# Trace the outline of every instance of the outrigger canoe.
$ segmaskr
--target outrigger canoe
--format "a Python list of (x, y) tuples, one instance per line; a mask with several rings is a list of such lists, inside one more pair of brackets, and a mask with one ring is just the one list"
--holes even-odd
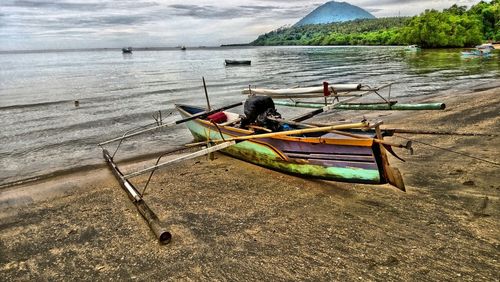
[[(385, 150), (382, 144), (375, 142), (375, 140), (380, 140), (381, 136), (377, 139), (374, 131), (362, 133), (358, 130), (357, 134), (365, 134), (366, 138), (352, 137), (347, 135), (329, 132), (318, 132), (299, 135), (280, 135), (267, 138), (249, 139), (243, 140), (221, 150), (221, 152), (236, 158), (267, 168), (286, 173), (305, 177), (355, 183), (380, 184), (389, 183), (404, 191), (404, 186), (402, 178), (398, 170), (389, 166)], [(229, 120), (220, 124), (216, 124), (206, 119), (196, 118), (185, 123), (197, 141), (218, 140), (228, 140), (256, 134), (253, 130), (239, 128), (233, 125), (238, 121), (238, 114), (224, 111)], [(189, 118), (204, 112), (204, 108), (185, 105), (175, 105), (183, 118)]]
[[(354, 95), (350, 99), (345, 99), (336, 104), (332, 102), (317, 109), (290, 120), (285, 120), (271, 112), (263, 123), (258, 117), (254, 120), (246, 111), (242, 123), (240, 115), (227, 111), (233, 108), (243, 106), (243, 101), (214, 109), (210, 107), (207, 94), (207, 110), (201, 107), (182, 105), (175, 105), (183, 119), (163, 123), (160, 112), (154, 123), (128, 131), (121, 136), (97, 144), (102, 148), (103, 156), (122, 187), (161, 243), (168, 243), (171, 239), (171, 235), (164, 225), (144, 201), (143, 197), (153, 174), (157, 169), (218, 151), (254, 164), (285, 173), (312, 178), (354, 183), (381, 184), (388, 183), (404, 191), (405, 187), (402, 177), (398, 169), (389, 165), (387, 151), (400, 159), (393, 151), (393, 147), (406, 148), (412, 153), (411, 140), (403, 144), (397, 144), (383, 139), (387, 136), (391, 136), (395, 133), (403, 133), (453, 135), (457, 133), (392, 128), (380, 129), (381, 122), (370, 125), (364, 121), (359, 123), (328, 125), (303, 122), (318, 114), (326, 112), (340, 105), (346, 105), (352, 100), (374, 92), (388, 104), (390, 110), (397, 110), (394, 106), (397, 102), (390, 99), (390, 84), (375, 88), (354, 85), (348, 92), (361, 90), (360, 94), (353, 94), (336, 92), (345, 86), (335, 85), (331, 87), (326, 81), (323, 85), (323, 93), (316, 90), (305, 92), (320, 97), (333, 97), (335, 101), (340, 96)], [(134, 136), (162, 128), (173, 127), (185, 123), (197, 141), (161, 154), (156, 161), (155, 165), (132, 172), (121, 172), (114, 158), (123, 141)], [(444, 109), (445, 104), (438, 103), (408, 107), (417, 110)], [(145, 174), (150, 174), (142, 189), (136, 188), (131, 179)], [(185, 154), (160, 162), (163, 157), (176, 152), (185, 152)], [(389, 86), (389, 95), (386, 100), (377, 91)], [(271, 94), (276, 95), (305, 94), (294, 92), (289, 94), (287, 90)], [(112, 143), (119, 143), (111, 153), (105, 146)], [(197, 146), (198, 151), (186, 153), (186, 146), (190, 151)], [(273, 108), (264, 103), (266, 113)], [(476, 132), (458, 135), (477, 136)]]

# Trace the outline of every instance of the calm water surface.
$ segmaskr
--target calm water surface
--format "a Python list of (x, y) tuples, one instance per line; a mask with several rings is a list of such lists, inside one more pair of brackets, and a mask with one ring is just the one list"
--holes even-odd
[[(102, 51), (34, 53), (24, 54), (14, 53), (0, 54), (0, 119), (2, 127), (0, 134), (0, 185), (64, 170), (104, 163), (96, 143), (119, 135), (129, 129), (152, 122), (152, 113), (161, 110), (166, 121), (178, 119), (174, 109), (174, 103), (206, 104), (200, 77), (205, 77), (211, 102), (215, 107), (243, 100), (242, 89), (251, 85), (282, 88), (286, 87), (320, 85), (324, 81), (339, 83), (360, 83), (370, 85), (379, 85), (389, 82), (398, 82), (393, 86), (391, 95), (403, 100), (415, 96), (433, 94), (439, 91), (460, 88), (468, 88), (498, 80), (500, 76), (499, 53), (487, 60), (465, 60), (460, 58), (460, 50), (434, 50), (417, 53), (405, 53), (401, 47), (257, 47), (253, 48), (220, 48), (159, 51), (137, 51), (130, 55), (123, 55), (118, 50)], [(175, 129), (135, 138), (123, 144), (122, 153), (129, 156), (164, 150), (192, 140), (190, 134), (182, 125)], [(224, 67), (224, 59), (252, 59), (252, 67)], [(73, 100), (80, 100), (80, 107), (75, 108)], [(290, 114), (290, 109), (280, 109), (281, 113)]]

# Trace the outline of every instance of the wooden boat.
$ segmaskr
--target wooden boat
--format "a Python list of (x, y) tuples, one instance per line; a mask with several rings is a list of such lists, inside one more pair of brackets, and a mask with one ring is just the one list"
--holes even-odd
[(251, 61), (249, 60), (230, 60), (226, 59), (225, 61), (225, 65), (251, 65)]
[[(328, 132), (318, 132), (299, 135), (281, 135), (267, 138), (249, 139), (239, 142), (220, 151), (236, 158), (261, 166), (286, 173), (308, 177), (345, 182), (379, 184), (389, 183), (403, 190), (404, 186), (401, 176), (398, 170), (389, 166), (384, 148), (381, 144), (374, 142), (376, 135), (372, 132), (364, 133), (366, 138), (352, 137), (347, 135)], [(206, 119), (196, 118), (185, 123), (196, 140), (200, 141), (239, 138), (251, 137), (255, 132), (250, 129), (243, 129), (233, 126), (238, 120), (239, 115), (225, 111), (228, 121), (217, 125)], [(204, 108), (185, 105), (175, 105), (183, 118), (189, 118), (204, 112)], [(301, 127), (295, 125), (295, 130)]]
[(127, 54), (131, 54), (133, 49), (131, 48), (133, 47), (126, 47), (122, 48), (122, 53)]

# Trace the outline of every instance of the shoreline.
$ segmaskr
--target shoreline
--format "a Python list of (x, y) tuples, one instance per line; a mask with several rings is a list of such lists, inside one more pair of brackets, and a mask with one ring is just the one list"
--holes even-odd
[[(281, 280), (340, 280), (347, 278), (401, 280), (495, 280), (498, 276), (498, 252), (500, 224), (500, 169), (492, 165), (414, 142), (415, 155), (397, 151), (407, 161), (403, 163), (390, 157), (391, 164), (402, 171), (408, 190), (405, 194), (388, 185), (365, 185), (303, 179), (262, 168), (216, 153), (216, 160), (210, 161), (205, 157), (197, 158), (156, 173), (144, 198), (173, 235), (170, 245), (159, 245), (144, 221), (107, 168), (87, 171), (0, 190), (0, 246), (5, 253), (0, 258), (0, 271), (7, 280), (127, 279), (220, 280)], [(373, 118), (381, 118), (396, 126), (407, 128), (430, 128), (449, 131), (500, 132), (500, 86), (485, 91), (451, 92), (428, 98), (441, 97), (448, 107), (442, 111), (372, 113)], [(500, 163), (499, 137), (419, 136), (412, 139)], [(335, 113), (320, 117), (333, 121), (349, 114)], [(140, 177), (134, 183), (144, 184), (146, 177)]]
[[(406, 47), (408, 44), (392, 45), (253, 45), (250, 43), (245, 44), (224, 44), (217, 46), (185, 46), (190, 50), (206, 50), (228, 49), (232, 48), (239, 49), (251, 48), (268, 47), (345, 47)], [(21, 54), (44, 53), (73, 52), (83, 52), (106, 51), (111, 51), (115, 52), (121, 51), (123, 47), (104, 47), (100, 48), (85, 48), (61, 49), (17, 50), (0, 50), (0, 55), (7, 54)], [(177, 46), (178, 47), (134, 47), (134, 52), (149, 51), (177, 51), (181, 48)], [(463, 49), (470, 49), (475, 47), (473, 46), (469, 47), (447, 47), (425, 48), (428, 50)], [(500, 43), (492, 43), (496, 50), (500, 50)], [(489, 44), (489, 42), (484, 42), (481, 44)]]

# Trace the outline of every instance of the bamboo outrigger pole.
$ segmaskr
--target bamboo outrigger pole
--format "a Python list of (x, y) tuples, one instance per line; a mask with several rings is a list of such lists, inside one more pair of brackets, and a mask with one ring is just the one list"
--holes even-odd
[(107, 150), (103, 148), (103, 155), (106, 161), (107, 162), (116, 178), (119, 180), (120, 184), (145, 220), (146, 220), (149, 226), (161, 244), (168, 244), (171, 240), (172, 236), (170, 232), (166, 230), (155, 213), (151, 210), (135, 187), (134, 187), (132, 183), (127, 180), (119, 169), (113, 161), (111, 156)]
[(134, 133), (128, 134), (109, 140), (99, 143), (98, 145), (102, 147), (104, 145), (115, 142), (135, 136), (147, 132), (161, 128), (170, 127), (198, 118), (203, 118), (214, 113), (232, 108), (239, 106), (240, 106), (244, 103), (243, 102), (240, 102), (233, 104), (215, 109), (207, 112), (202, 112), (194, 115), (190, 117), (179, 120), (172, 122), (163, 124), (155, 127), (142, 130)]
[(223, 143), (203, 149), (187, 155), (179, 157), (175, 159), (171, 160), (137, 171), (123, 176), (124, 179), (129, 179), (155, 170), (159, 168), (164, 167), (171, 164), (190, 159), (198, 157), (221, 150), (237, 143), (234, 141), (228, 141)]
[(389, 132), (392, 134), (396, 133), (403, 134), (412, 134), (433, 135), (446, 135), (467, 136), (476, 136), (495, 137), (499, 135), (495, 134), (480, 133), (468, 132), (464, 132), (462, 133), (458, 132), (440, 131), (418, 130), (409, 129), (391, 128), (380, 128), (384, 131)]
[(140, 213), (147, 222), (150, 228), (161, 244), (168, 244), (171, 240), (172, 236), (170, 232), (166, 230), (162, 223), (153, 211), (149, 207), (144, 200), (142, 196), (132, 183), (128, 179), (150, 172), (162, 167), (185, 160), (190, 159), (211, 153), (236, 144), (235, 140), (209, 147), (181, 157), (147, 168), (125, 175), (120, 171), (118, 167), (114, 162), (112, 157), (106, 149), (103, 149), (103, 155), (110, 168), (122, 187), (126, 192), (131, 201), (132, 201)]

